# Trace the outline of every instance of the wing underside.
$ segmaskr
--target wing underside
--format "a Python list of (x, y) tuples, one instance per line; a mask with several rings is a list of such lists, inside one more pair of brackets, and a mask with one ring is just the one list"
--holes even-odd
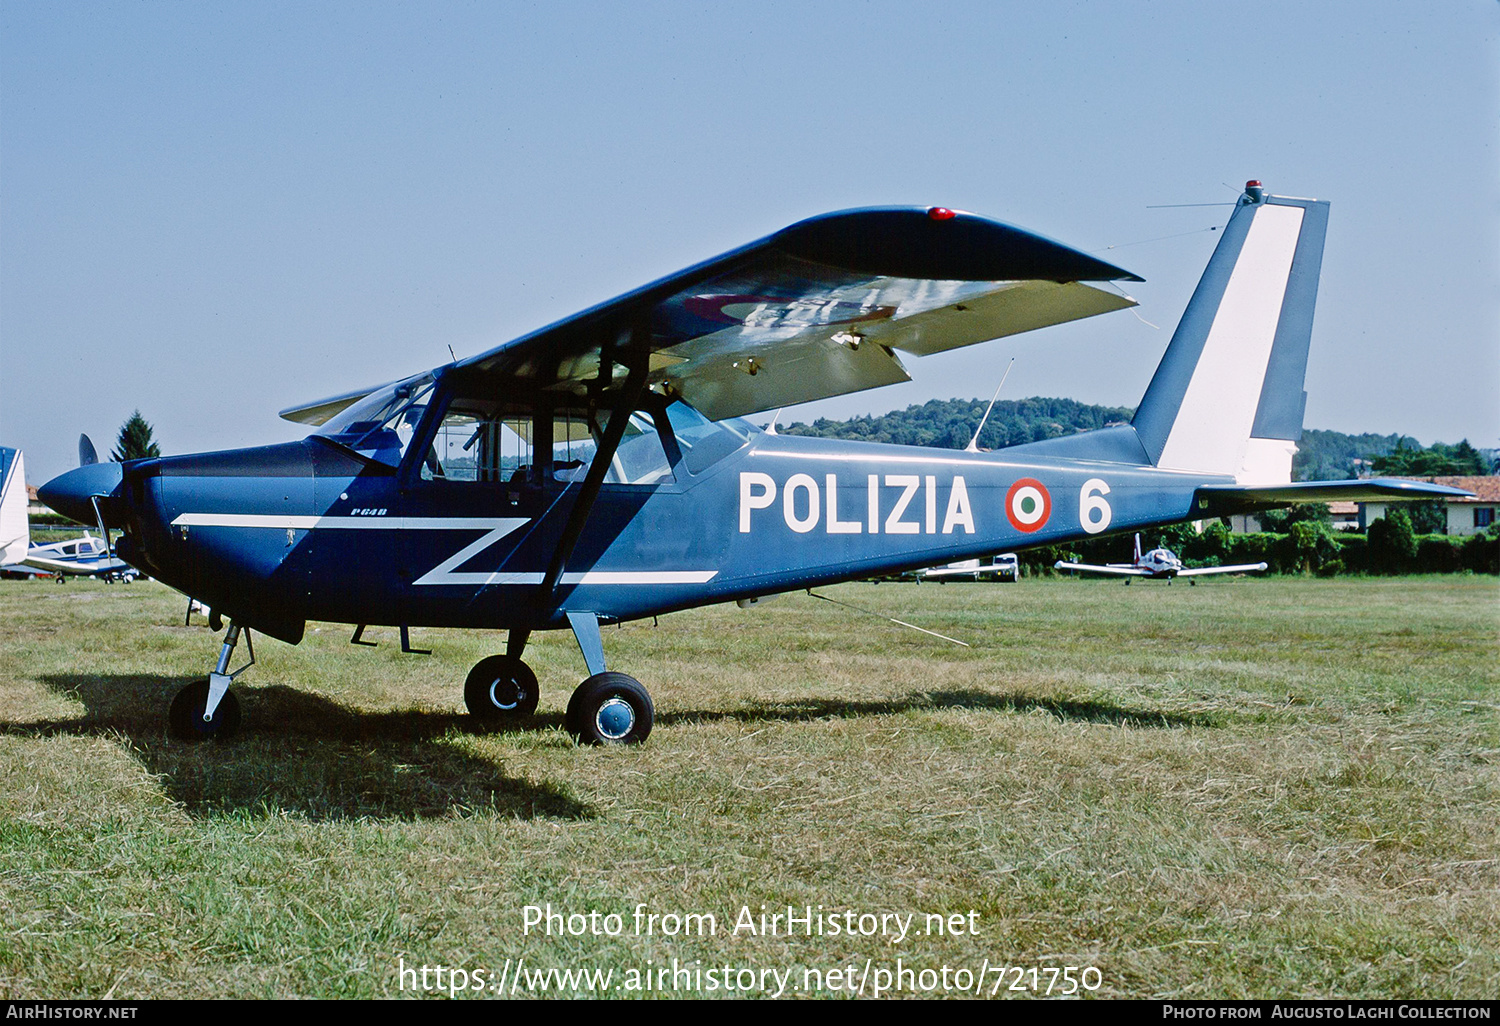
[(911, 380), (898, 354), (923, 356), (1135, 305), (1122, 291), (1086, 285), (1139, 278), (1044, 237), (970, 214), (916, 209), (871, 209), (824, 215), (627, 294), (459, 364), (464, 367), (534, 382), (541, 387), (579, 393), (600, 378), (600, 364), (630, 332), (648, 333), (650, 385), (683, 398), (715, 420)]
[[(622, 384), (634, 361), (643, 361), (649, 386), (683, 398), (712, 419), (722, 419), (910, 380), (900, 355), (924, 356), (1136, 305), (1111, 282), (1142, 280), (1128, 272), (1029, 231), (970, 214), (938, 208), (876, 208), (823, 215), (655, 282), (452, 366), (464, 373), (580, 395)], [(301, 423), (320, 424), (371, 390), (364, 390), (286, 409), (281, 416)]]

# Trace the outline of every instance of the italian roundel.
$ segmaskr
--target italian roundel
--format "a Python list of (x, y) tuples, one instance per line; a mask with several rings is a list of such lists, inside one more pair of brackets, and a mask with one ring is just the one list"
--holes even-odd
[(1021, 478), (1012, 485), (1006, 496), (1006, 514), (1012, 526), (1022, 532), (1029, 533), (1034, 532), (1044, 526), (1050, 515), (1052, 503), (1049, 492), (1041, 482), (1031, 478)]

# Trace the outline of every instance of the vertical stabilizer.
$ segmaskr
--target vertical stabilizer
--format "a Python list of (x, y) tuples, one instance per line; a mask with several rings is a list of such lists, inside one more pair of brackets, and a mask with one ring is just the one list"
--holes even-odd
[(1292, 458), (1301, 435), (1305, 395), (1303, 388), (1329, 205), (1322, 201), (1269, 196), (1256, 181), (1248, 183), (1132, 422), (1149, 458), (1162, 468), (1228, 474), (1244, 485), (1289, 483)]
[(26, 558), (29, 550), (29, 527), (23, 456), (20, 450), (0, 447), (0, 566), (17, 563)]

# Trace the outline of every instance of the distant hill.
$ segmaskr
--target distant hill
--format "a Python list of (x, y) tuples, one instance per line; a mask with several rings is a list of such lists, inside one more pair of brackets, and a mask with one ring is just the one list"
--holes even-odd
[[(954, 449), (964, 449), (983, 415), (987, 401), (979, 399), (935, 400), (878, 416), (868, 415), (840, 421), (821, 418), (809, 424), (799, 422), (778, 428), (780, 433)], [(1134, 413), (1134, 408), (1091, 405), (1068, 399), (1040, 397), (997, 402), (978, 443), (982, 448), (993, 449), (1096, 429), (1116, 423), (1129, 423)], [(1356, 461), (1389, 454), (1400, 444), (1420, 450), (1420, 444), (1408, 435), (1346, 434), (1344, 432), (1305, 430), (1293, 466), (1294, 480), (1337, 480), (1357, 477)]]
[(1340, 432), (1309, 429), (1304, 431), (1293, 464), (1293, 476), (1295, 480), (1328, 480), (1351, 479), (1359, 476), (1355, 460), (1368, 460), (1374, 457), (1387, 455), (1403, 443), (1406, 447), (1420, 449), (1420, 443), (1410, 437), (1397, 434), (1386, 435), (1370, 434), (1351, 435)]
[[(879, 416), (863, 416), (837, 422), (823, 417), (810, 424), (797, 423), (777, 428), (781, 433), (955, 449), (964, 449), (983, 415), (988, 401), (979, 399), (934, 400)], [(993, 449), (1100, 428), (1113, 423), (1129, 423), (1134, 408), (1096, 406), (1058, 398), (1029, 398), (997, 402), (979, 440), (980, 447)]]

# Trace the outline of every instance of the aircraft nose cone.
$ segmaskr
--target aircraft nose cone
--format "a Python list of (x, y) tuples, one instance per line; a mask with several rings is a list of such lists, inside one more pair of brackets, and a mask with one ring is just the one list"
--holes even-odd
[(91, 524), (96, 520), (91, 498), (96, 495), (108, 496), (113, 494), (123, 480), (123, 466), (114, 462), (103, 462), (77, 468), (52, 479), (38, 489), (39, 498), (52, 509), (80, 523)]

